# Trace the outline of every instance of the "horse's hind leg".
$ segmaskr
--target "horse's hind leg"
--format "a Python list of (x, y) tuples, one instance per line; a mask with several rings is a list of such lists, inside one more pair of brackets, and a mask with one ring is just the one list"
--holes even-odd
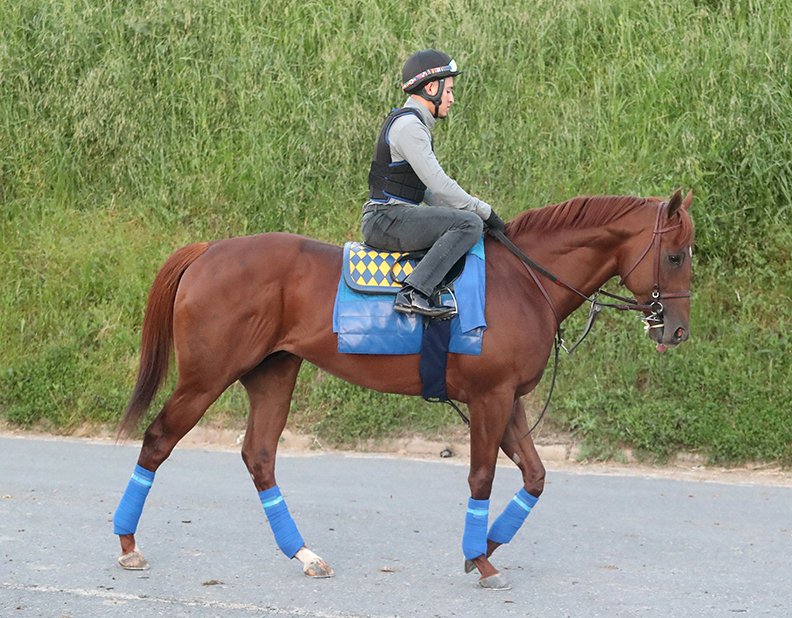
[[(545, 469), (534, 446), (521, 400), (517, 398), (514, 403), (513, 411), (501, 447), (504, 453), (515, 462), (523, 476), (523, 487), (511, 500), (504, 511), (492, 525), (487, 536), (487, 557), (491, 556), (496, 548), (511, 541), (538, 500), (544, 488), (545, 476)], [(466, 571), (471, 571), (474, 567), (472, 563), (466, 563)]]
[(278, 442), (285, 425), (298, 372), (302, 359), (289, 353), (279, 352), (268, 357), (258, 366), (240, 379), (248, 393), (251, 409), (242, 452), (242, 456), (254, 482), (278, 546), (289, 559), (295, 557), (302, 563), (305, 574), (312, 577), (331, 577), (334, 573), (331, 567), (307, 548), (287, 507), (276, 481), (274, 471)]
[(193, 427), (227, 386), (218, 384), (208, 389), (204, 380), (187, 381), (180, 378), (177, 387), (160, 412), (145, 432), (143, 443), (136, 467), (114, 517), (114, 528), (120, 539), (121, 555), (117, 562), (126, 569), (135, 570), (148, 569), (148, 564), (140, 551), (136, 548), (135, 534), (137, 523), (142, 511), (146, 496), (159, 466), (165, 461), (181, 438)]

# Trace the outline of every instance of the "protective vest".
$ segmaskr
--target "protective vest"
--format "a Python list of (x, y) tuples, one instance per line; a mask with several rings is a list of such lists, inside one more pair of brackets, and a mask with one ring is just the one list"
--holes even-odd
[(398, 118), (407, 114), (413, 114), (423, 122), (418, 111), (411, 108), (398, 108), (391, 111), (385, 120), (378, 137), (369, 175), (369, 200), (385, 202), (392, 197), (409, 203), (418, 204), (423, 200), (426, 189), (426, 185), (420, 179), (407, 161), (393, 163), (388, 138), (388, 133), (394, 121)]

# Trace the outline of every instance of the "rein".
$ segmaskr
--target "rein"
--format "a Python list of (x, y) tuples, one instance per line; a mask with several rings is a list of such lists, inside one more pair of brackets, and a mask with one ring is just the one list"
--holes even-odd
[[(625, 275), (621, 277), (619, 285), (624, 285), (627, 279), (648, 254), (654, 248), (654, 284), (650, 303), (640, 303), (635, 299), (614, 294), (600, 288), (591, 296), (587, 295), (564, 281), (531, 259), (500, 230), (489, 230), (488, 233), (500, 242), (521, 261), (553, 312), (556, 322), (556, 331), (554, 341), (554, 362), (550, 388), (547, 399), (535, 423), (521, 439), (531, 434), (542, 420), (550, 404), (556, 381), (559, 359), (559, 350), (564, 349), (569, 355), (580, 345), (590, 332), (596, 319), (603, 308), (611, 308), (620, 311), (633, 311), (650, 312), (644, 319), (647, 329), (663, 327), (663, 299), (690, 297), (690, 291), (661, 293), (659, 284), (660, 266), (660, 244), (662, 234), (681, 227), (681, 223), (661, 228), (662, 215), (667, 211), (668, 203), (663, 201), (659, 206), (651, 240)], [(566, 348), (562, 335), (562, 321), (549, 294), (537, 276), (537, 272), (553, 283), (573, 293), (591, 304), (588, 320), (583, 333), (576, 343), (570, 348)], [(602, 295), (620, 302), (599, 302), (598, 297)]]

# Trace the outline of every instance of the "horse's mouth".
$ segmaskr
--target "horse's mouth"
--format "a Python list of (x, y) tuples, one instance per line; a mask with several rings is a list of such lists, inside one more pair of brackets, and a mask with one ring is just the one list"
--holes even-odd
[(672, 332), (670, 336), (667, 336), (666, 331), (667, 326), (664, 321), (655, 321), (645, 320), (645, 329), (648, 335), (656, 344), (656, 350), (659, 352), (665, 352), (668, 348), (677, 346), (688, 338), (688, 330), (683, 326), (679, 326)]

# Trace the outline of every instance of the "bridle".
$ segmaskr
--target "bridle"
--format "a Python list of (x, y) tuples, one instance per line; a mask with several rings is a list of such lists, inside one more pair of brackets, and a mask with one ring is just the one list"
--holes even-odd
[[(627, 279), (653, 249), (653, 261), (654, 279), (650, 302), (640, 303), (635, 299), (618, 295), (599, 288), (590, 296), (565, 282), (532, 260), (499, 230), (489, 230), (489, 234), (500, 242), (521, 261), (553, 312), (556, 322), (554, 368), (547, 400), (536, 422), (525, 435), (529, 435), (540, 423), (549, 405), (555, 385), (560, 348), (571, 354), (583, 341), (590, 332), (597, 317), (603, 308), (611, 308), (621, 311), (639, 311), (644, 313), (645, 330), (664, 327), (663, 315), (664, 309), (662, 301), (668, 299), (687, 298), (691, 296), (690, 291), (662, 292), (660, 286), (661, 240), (663, 234), (677, 229), (683, 226), (681, 222), (663, 228), (662, 221), (668, 210), (668, 202), (663, 202), (659, 205), (651, 239), (633, 264), (621, 278), (618, 285), (625, 285)], [(567, 348), (563, 339), (561, 319), (555, 304), (537, 275), (537, 272), (553, 283), (568, 290), (591, 304), (588, 321), (582, 335), (575, 344)], [(601, 295), (621, 302), (601, 302), (597, 299)]]
[(641, 305), (636, 303), (635, 308), (642, 311), (648, 310), (652, 313), (644, 319), (648, 328), (663, 327), (663, 308), (662, 299), (690, 298), (690, 290), (675, 292), (660, 292), (660, 265), (661, 253), (660, 248), (662, 234), (682, 227), (682, 222), (665, 227), (661, 227), (662, 218), (668, 207), (667, 202), (663, 202), (658, 209), (657, 217), (652, 235), (652, 239), (626, 274), (621, 277), (619, 285), (626, 285), (626, 280), (644, 259), (650, 250), (654, 249), (653, 258), (654, 284), (651, 295), (652, 301), (648, 305)]

